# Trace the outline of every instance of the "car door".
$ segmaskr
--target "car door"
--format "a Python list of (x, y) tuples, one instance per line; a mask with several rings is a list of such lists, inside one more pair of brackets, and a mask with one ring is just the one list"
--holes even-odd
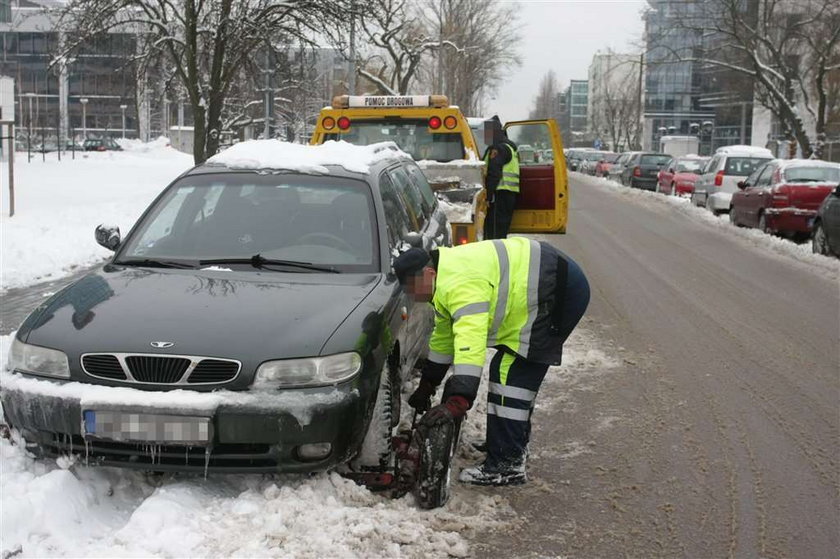
[(730, 218), (732, 222), (738, 225), (745, 223), (745, 205), (747, 201), (745, 194), (745, 190), (755, 184), (763, 168), (759, 168), (743, 181), (741, 186), (738, 186), (739, 190), (733, 193), (730, 204)]
[[(510, 233), (533, 233), (546, 232), (565, 233), (567, 221), (568, 203), (568, 178), (565, 164), (561, 158), (556, 158), (550, 161), (520, 161), (520, 189), (510, 229)], [(554, 153), (562, 153), (562, 142), (557, 124), (554, 119), (507, 122), (504, 127), (508, 136), (514, 143), (551, 148)]]
[(721, 156), (715, 155), (708, 163), (695, 183), (694, 200), (697, 205), (705, 205), (707, 198), (710, 193), (709, 190), (713, 182), (715, 173), (721, 161)]
[(658, 174), (658, 183), (660, 192), (665, 192), (670, 193), (674, 175), (676, 171), (676, 159), (672, 158), (663, 169), (660, 170)]
[(744, 223), (752, 227), (758, 227), (759, 215), (769, 203), (772, 176), (777, 166), (773, 164), (767, 164), (762, 167), (756, 179), (755, 184), (749, 187), (744, 190)]
[[(422, 194), (415, 181), (411, 180), (407, 166), (402, 164), (386, 170), (390, 181), (383, 181), (383, 198), (386, 191), (393, 187), (394, 194), (388, 194), (392, 200), (399, 199), (412, 230), (401, 238), (406, 239), (412, 234), (419, 234), (424, 249), (431, 250), (439, 225), (433, 224), (433, 210), (426, 197)], [(415, 362), (425, 350), (434, 322), (433, 309), (431, 305), (416, 302), (405, 295), (403, 305), (407, 312), (403, 313), (406, 332), (406, 342), (403, 346), (402, 355), (410, 363)]]

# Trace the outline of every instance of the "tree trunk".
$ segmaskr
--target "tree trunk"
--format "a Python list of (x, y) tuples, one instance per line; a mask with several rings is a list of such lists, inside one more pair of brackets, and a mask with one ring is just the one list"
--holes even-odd
[(194, 144), (193, 151), (195, 164), (199, 165), (205, 162), (207, 158), (206, 144), (207, 138), (206, 116), (204, 107), (193, 102), (192, 106), (194, 117)]

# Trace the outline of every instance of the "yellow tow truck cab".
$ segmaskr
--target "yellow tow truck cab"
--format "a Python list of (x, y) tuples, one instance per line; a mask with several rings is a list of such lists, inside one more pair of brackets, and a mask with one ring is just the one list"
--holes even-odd
[[(440, 95), (384, 96), (343, 96), (334, 97), (331, 107), (322, 108), (311, 143), (315, 145), (331, 140), (343, 140), (356, 145), (367, 145), (384, 141), (393, 141), (404, 151), (413, 157), (423, 171), (432, 188), (454, 205), (471, 205), (472, 221), (450, 218), (453, 242), (459, 244), (481, 239), (486, 206), (483, 184), (484, 164), (479, 146), (485, 147), (486, 119), (474, 118), (467, 119), (456, 106), (449, 105), (447, 97)], [(511, 122), (504, 126), (508, 135), (520, 148), (520, 192), (511, 228), (511, 233), (536, 233), (565, 232), (568, 202), (566, 169), (558, 127), (553, 119)], [(546, 153), (558, 154), (547, 158)]]

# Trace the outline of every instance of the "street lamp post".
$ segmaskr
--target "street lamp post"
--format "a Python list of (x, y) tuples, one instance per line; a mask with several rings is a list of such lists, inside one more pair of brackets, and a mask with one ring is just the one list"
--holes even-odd
[(82, 105), (82, 126), (83, 136), (82, 141), (84, 142), (87, 138), (86, 115), (86, 106), (88, 102), (88, 98), (80, 98), (80, 102)]
[(121, 104), (120, 108), (122, 112), (122, 138), (125, 139), (126, 135), (126, 113), (127, 105), (125, 104)]
[(29, 106), (28, 130), (27, 135), (27, 140), (28, 162), (31, 161), (31, 147), (32, 131), (33, 109), (32, 101), (36, 94), (32, 92), (28, 92), (23, 95), (28, 98)]

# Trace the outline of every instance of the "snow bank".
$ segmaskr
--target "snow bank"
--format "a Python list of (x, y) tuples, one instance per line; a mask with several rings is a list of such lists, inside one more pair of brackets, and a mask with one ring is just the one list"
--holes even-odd
[(840, 260), (813, 253), (810, 243), (798, 244), (783, 238), (766, 234), (757, 229), (737, 227), (730, 223), (728, 215), (715, 216), (710, 211), (693, 205), (688, 198), (667, 196), (649, 191), (628, 188), (616, 182), (572, 172), (575, 179), (592, 187), (603, 189), (636, 204), (666, 212), (678, 212), (694, 220), (718, 229), (749, 248), (762, 250), (769, 254), (808, 265), (809, 269), (830, 279), (837, 280), (840, 273)]
[(315, 146), (295, 144), (273, 139), (271, 140), (254, 140), (237, 143), (226, 150), (210, 158), (208, 163), (221, 165), (236, 169), (279, 169), (311, 173), (328, 174), (327, 165), (338, 165), (351, 172), (367, 173), (370, 165), (384, 158), (402, 157), (409, 158), (407, 154), (399, 150), (394, 142), (383, 142), (367, 146), (358, 146), (342, 141), (330, 141)]
[(168, 137), (160, 136), (156, 139), (149, 142), (144, 142), (138, 139), (126, 139), (122, 138), (114, 139), (117, 143), (124, 151), (144, 153), (157, 151), (161, 149), (170, 147), (171, 143)]
[(77, 152), (75, 160), (65, 153), (59, 163), (56, 153), (48, 154), (43, 162), (40, 156), (27, 163), (25, 157), (16, 159), (15, 170), (16, 214), (11, 219), (8, 215), (7, 170), (4, 163), (0, 172), (3, 214), (0, 218), (0, 288), (7, 289), (66, 275), (75, 267), (92, 265), (112, 254), (94, 241), (94, 228), (101, 223), (114, 223), (125, 234), (153, 199), (170, 181), (192, 166), (192, 158), (166, 146), (163, 138), (149, 144), (132, 143), (130, 150), (123, 152)]

